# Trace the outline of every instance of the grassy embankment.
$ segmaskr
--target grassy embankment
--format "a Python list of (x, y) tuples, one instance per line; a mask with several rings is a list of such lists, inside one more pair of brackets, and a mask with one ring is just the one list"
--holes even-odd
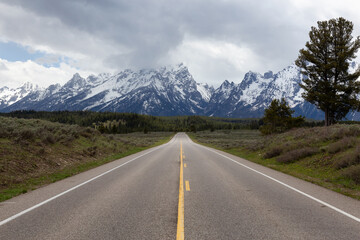
[(188, 134), (192, 139), (199, 143), (219, 149), (271, 168), (294, 176), (352, 197), (356, 199), (360, 199), (360, 125), (336, 125), (329, 127), (301, 128), (291, 130), (285, 133), (268, 136), (262, 136), (259, 131), (253, 130), (223, 131), (208, 132), (207, 131)]
[(47, 184), (53, 182), (57, 181), (114, 160), (166, 142), (171, 139), (172, 133), (152, 133), (146, 134), (140, 133), (124, 134), (102, 135), (96, 129), (50, 122), (42, 120), (31, 120), (0, 117), (0, 202), (12, 197)]

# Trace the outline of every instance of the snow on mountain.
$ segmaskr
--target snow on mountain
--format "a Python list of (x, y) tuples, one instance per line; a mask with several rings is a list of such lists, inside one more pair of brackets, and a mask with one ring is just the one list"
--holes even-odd
[(215, 100), (215, 102), (221, 102), (225, 99), (229, 98), (231, 94), (235, 87), (235, 83), (233, 82), (230, 83), (228, 80), (225, 80), (218, 89), (216, 89), (213, 96), (212, 95), (212, 100), (216, 99)]
[[(104, 98), (110, 101), (103, 100), (98, 104), (92, 105), (87, 108), (99, 111), (124, 111), (123, 108), (129, 111), (147, 114), (175, 115), (184, 114), (195, 114), (205, 107), (206, 101), (202, 96), (211, 94), (211, 88), (205, 85), (201, 87), (196, 83), (186, 66), (180, 64), (175, 66), (163, 67), (157, 70), (151, 69), (145, 69), (138, 71), (126, 70), (119, 73), (105, 82), (104, 85), (110, 85), (107, 87), (101, 86), (97, 87), (103, 89)], [(94, 92), (87, 97), (95, 97)], [(96, 90), (98, 92), (102, 91)]]
[(246, 74), (244, 79), (240, 84), (237, 89), (238, 92), (241, 93), (240, 97), (236, 104), (243, 102), (247, 105), (254, 105), (257, 99), (260, 95), (263, 90), (267, 88), (267, 87), (270, 83), (272, 79), (270, 78), (265, 78), (258, 73), (250, 72)]
[(50, 111), (59, 110), (83, 110), (106, 111), (133, 112), (156, 115), (184, 115), (197, 114), (205, 109), (206, 105), (214, 89), (205, 84), (197, 84), (184, 64), (178, 64), (180, 65), (164, 67), (157, 69), (144, 69), (136, 71), (128, 69), (114, 75), (106, 74), (101, 74), (97, 76), (92, 75), (87, 78), (82, 78), (79, 74), (75, 74), (69, 81), (62, 86), (58, 85), (53, 85), (44, 90), (34, 90), (19, 100), (10, 104), (3, 104), (0, 110), (5, 112), (20, 109), (30, 109)]
[[(295, 111), (295, 115), (303, 115), (309, 118), (323, 119), (323, 113), (313, 105), (305, 101), (302, 97), (303, 90), (299, 85), (303, 77), (298, 67), (293, 64), (276, 73), (269, 71), (263, 74), (249, 71), (239, 84), (226, 80), (216, 89), (206, 84), (197, 83), (184, 64), (163, 67), (156, 69), (147, 69), (135, 70), (127, 69), (116, 74), (107, 74), (91, 75), (85, 79), (77, 73), (66, 83), (62, 86), (58, 84), (52, 85), (45, 89), (41, 89), (28, 83), (17, 89), (10, 89), (6, 87), (0, 88), (0, 112), (6, 112), (24, 109), (51, 111), (62, 110), (86, 110), (99, 111), (130, 112), (161, 116), (184, 115), (203, 115), (225, 117), (258, 118), (263, 116), (264, 110), (275, 99), (285, 98), (289, 104)], [(357, 69), (358, 64), (350, 63), (350, 71)], [(350, 115), (352, 119), (360, 119), (360, 113)]]
[(17, 88), (10, 89), (7, 87), (0, 88), (0, 109), (4, 106), (9, 106), (25, 97), (31, 92), (39, 89), (39, 88), (36, 84), (35, 87), (32, 83), (26, 82), (21, 87)]
[(242, 81), (238, 85), (226, 81), (217, 89), (212, 97), (211, 103), (207, 109), (207, 115), (213, 116), (230, 117), (242, 117), (246, 118), (255, 117), (262, 117), (265, 109), (270, 104), (273, 99), (278, 99), (285, 98), (291, 107), (295, 109), (295, 115), (304, 115), (311, 118), (320, 118), (319, 112), (314, 106), (306, 102), (301, 96), (303, 90), (299, 85), (303, 77), (300, 72), (299, 68), (294, 64), (293, 64), (275, 74), (273, 72), (269, 71), (262, 75), (251, 71), (247, 73)]
[(207, 102), (209, 102), (211, 98), (211, 97), (214, 92), (215, 91), (213, 87), (208, 85), (209, 84), (197, 83), (197, 90), (201, 95), (203, 99)]

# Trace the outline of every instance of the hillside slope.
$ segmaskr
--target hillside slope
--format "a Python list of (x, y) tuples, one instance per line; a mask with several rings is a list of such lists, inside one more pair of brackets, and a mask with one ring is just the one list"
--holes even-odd
[(32, 120), (0, 117), (0, 201), (4, 200), (42, 185), (58, 180), (99, 165), (142, 150), (159, 142), (167, 140), (173, 134), (169, 133), (156, 133), (146, 134), (138, 133), (123, 135), (113, 135), (109, 136), (101, 134), (95, 129), (50, 122), (42, 120)]

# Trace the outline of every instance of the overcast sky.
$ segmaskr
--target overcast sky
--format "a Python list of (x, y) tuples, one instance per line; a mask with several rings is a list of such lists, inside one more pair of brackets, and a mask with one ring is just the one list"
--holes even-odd
[(0, 86), (18, 87), (21, 83), (29, 81), (45, 87), (53, 83), (65, 83), (77, 71), (84, 77), (103, 72), (115, 73), (128, 68), (151, 68), (183, 62), (187, 66), (197, 82), (208, 83), (217, 87), (226, 79), (239, 83), (248, 70), (262, 73), (268, 70), (277, 72), (294, 62), (297, 57), (299, 49), (304, 47), (310, 28), (317, 25), (317, 21), (340, 17), (344, 17), (354, 23), (354, 36), (360, 35), (360, 1), (355, 0), (178, 0), (4, 0), (0, 0)]

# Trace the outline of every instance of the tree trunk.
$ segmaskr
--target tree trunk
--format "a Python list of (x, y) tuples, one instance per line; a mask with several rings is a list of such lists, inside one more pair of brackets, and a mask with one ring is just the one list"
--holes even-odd
[(325, 110), (325, 126), (329, 126), (330, 125), (329, 120), (329, 110), (327, 107)]

